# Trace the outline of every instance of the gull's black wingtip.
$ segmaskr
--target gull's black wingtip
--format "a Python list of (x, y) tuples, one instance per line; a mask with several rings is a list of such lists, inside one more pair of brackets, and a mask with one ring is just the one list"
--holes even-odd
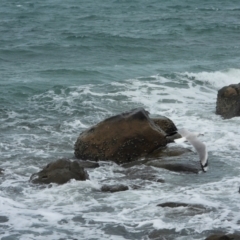
[(208, 159), (207, 161), (203, 166), (201, 163), (201, 167), (203, 171), (203, 172), (207, 172), (208, 168)]

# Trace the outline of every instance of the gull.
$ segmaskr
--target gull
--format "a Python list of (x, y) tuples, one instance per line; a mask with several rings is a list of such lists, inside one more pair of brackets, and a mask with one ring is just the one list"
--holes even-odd
[(206, 172), (208, 169), (208, 154), (206, 146), (203, 142), (199, 141), (200, 140), (196, 137), (203, 135), (203, 134), (191, 132), (185, 129), (180, 129), (176, 131), (183, 137), (174, 140), (175, 143), (181, 143), (185, 141), (187, 141), (193, 145), (193, 146), (196, 150), (199, 156), (200, 164), (203, 171), (204, 172)]

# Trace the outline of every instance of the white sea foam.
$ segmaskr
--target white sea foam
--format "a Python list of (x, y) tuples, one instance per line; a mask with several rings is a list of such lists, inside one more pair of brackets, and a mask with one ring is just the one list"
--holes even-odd
[[(133, 79), (101, 86), (89, 85), (82, 87), (72, 87), (56, 92), (51, 90), (29, 98), (31, 108), (41, 112), (38, 116), (28, 117), (32, 123), (28, 126), (24, 122), (25, 115), (12, 112), (7, 117), (10, 122), (4, 123), (6, 128), (20, 125), (18, 129), (19, 133), (10, 134), (0, 145), (1, 154), (5, 160), (1, 167), (6, 168), (4, 178), (0, 179), (0, 201), (1, 215), (10, 218), (3, 224), (14, 230), (12, 234), (21, 231), (22, 238), (29, 238), (40, 239), (45, 234), (49, 239), (72, 238), (87, 239), (91, 238), (106, 239), (125, 239), (121, 234), (113, 236), (114, 229), (120, 228), (120, 232), (136, 234), (142, 231), (142, 235), (155, 229), (167, 229), (171, 231), (181, 233), (183, 229), (188, 229), (192, 233), (200, 234), (204, 231), (223, 228), (231, 232), (239, 230), (239, 211), (240, 207), (238, 189), (240, 185), (239, 173), (240, 169), (239, 156), (238, 152), (240, 139), (239, 128), (240, 121), (237, 117), (226, 121), (215, 115), (215, 106), (217, 90), (223, 86), (229, 84), (224, 78), (232, 79), (232, 83), (237, 83), (238, 69), (226, 71), (207, 73), (177, 73), (173, 79), (166, 76), (151, 76), (150, 81), (143, 78)], [(55, 185), (45, 188), (35, 187), (27, 183), (31, 174), (37, 171), (62, 153), (69, 153), (68, 158), (73, 156), (73, 145), (80, 132), (107, 117), (139, 106), (143, 107), (150, 112), (150, 116), (164, 115), (173, 120), (177, 127), (205, 133), (201, 140), (207, 145), (209, 152), (209, 173), (196, 175), (177, 173), (172, 173), (167, 170), (155, 169), (161, 178), (165, 179), (165, 183), (146, 181), (140, 179), (130, 180), (125, 179), (126, 169), (113, 163), (100, 162), (100, 167), (95, 169), (88, 169), (90, 180), (83, 182), (73, 180), (62, 186)], [(184, 203), (206, 205), (206, 211), (192, 210), (188, 207), (167, 208), (156, 206), (169, 201)], [(129, 191), (105, 194), (99, 190), (103, 184), (117, 184), (119, 183), (130, 185)], [(190, 161), (198, 163), (197, 155)], [(138, 166), (139, 171), (143, 171), (144, 166)], [(4, 237), (10, 236), (10, 232), (5, 232)], [(218, 83), (217, 78), (223, 79)], [(25, 126), (31, 129), (26, 131)], [(191, 148), (190, 144), (185, 146)]]
[(223, 71), (209, 72), (191, 73), (187, 72), (180, 74), (183, 76), (194, 79), (194, 80), (198, 80), (204, 83), (207, 83), (211, 85), (216, 89), (218, 90), (219, 89), (230, 84), (236, 84), (240, 83), (240, 69), (230, 69)]

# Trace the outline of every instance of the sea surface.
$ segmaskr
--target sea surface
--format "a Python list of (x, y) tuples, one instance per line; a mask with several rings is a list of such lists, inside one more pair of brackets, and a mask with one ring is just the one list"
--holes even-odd
[[(215, 114), (217, 91), (224, 86), (240, 82), (240, 7), (239, 0), (196, 0), (168, 1), (146, 0), (106, 0), (102, 1), (86, 0), (38, 0), (32, 1), (0, 0), (0, 168), (4, 169), (4, 174), (0, 175), (0, 240), (43, 240), (83, 239), (92, 240), (154, 239), (154, 234), (158, 234), (155, 239), (180, 240), (203, 239), (215, 232), (232, 233), (240, 233), (240, 195), (238, 191), (240, 184), (240, 118), (225, 120)], [(64, 185), (47, 187), (34, 186), (29, 183), (30, 176), (40, 170), (50, 162), (65, 157), (74, 160), (74, 144), (79, 134), (91, 126), (106, 118), (141, 106), (149, 111), (151, 117), (165, 116), (173, 120), (177, 127), (205, 133), (201, 140), (206, 143), (209, 153), (209, 169), (207, 173), (192, 174), (176, 173), (162, 169), (152, 168), (166, 183), (160, 183), (138, 179), (130, 183), (141, 185), (138, 189), (131, 188), (126, 192), (104, 193), (99, 190), (103, 183), (120, 183), (129, 185), (129, 181), (125, 180), (126, 169), (111, 162), (100, 162), (100, 168), (87, 170), (91, 179), (83, 182), (73, 180)], [(200, 204), (208, 207), (207, 211), (193, 211), (187, 207), (167, 208), (156, 206), (169, 201), (193, 204)], [(197, 154), (191, 160), (199, 165)], [(137, 166), (135, 170), (143, 171), (145, 166)], [(195, 150), (186, 143), (183, 147)]]

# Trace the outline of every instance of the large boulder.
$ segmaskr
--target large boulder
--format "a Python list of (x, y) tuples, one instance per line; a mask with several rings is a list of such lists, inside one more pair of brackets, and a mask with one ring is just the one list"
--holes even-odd
[(78, 162), (79, 161), (71, 161), (67, 159), (60, 159), (58, 160), (50, 163), (39, 172), (32, 175), (30, 179), (30, 182), (37, 184), (47, 184), (52, 183), (63, 184), (67, 182), (72, 179), (83, 181), (87, 179), (88, 179), (88, 175), (86, 171), (82, 168)]
[(216, 107), (216, 114), (218, 114), (222, 116), (224, 118), (231, 118), (236, 116), (240, 116), (240, 83), (238, 84), (234, 84), (227, 86), (224, 87), (218, 91)]
[(111, 117), (101, 122), (80, 134), (75, 144), (75, 156), (80, 159), (87, 160), (111, 160), (119, 164), (129, 162), (138, 159), (147, 155), (160, 147), (166, 146), (172, 139), (168, 139), (166, 135), (176, 131), (176, 127), (172, 121), (164, 117), (162, 120), (163, 130), (161, 127), (161, 119), (150, 119), (147, 112), (142, 107), (128, 112)]

